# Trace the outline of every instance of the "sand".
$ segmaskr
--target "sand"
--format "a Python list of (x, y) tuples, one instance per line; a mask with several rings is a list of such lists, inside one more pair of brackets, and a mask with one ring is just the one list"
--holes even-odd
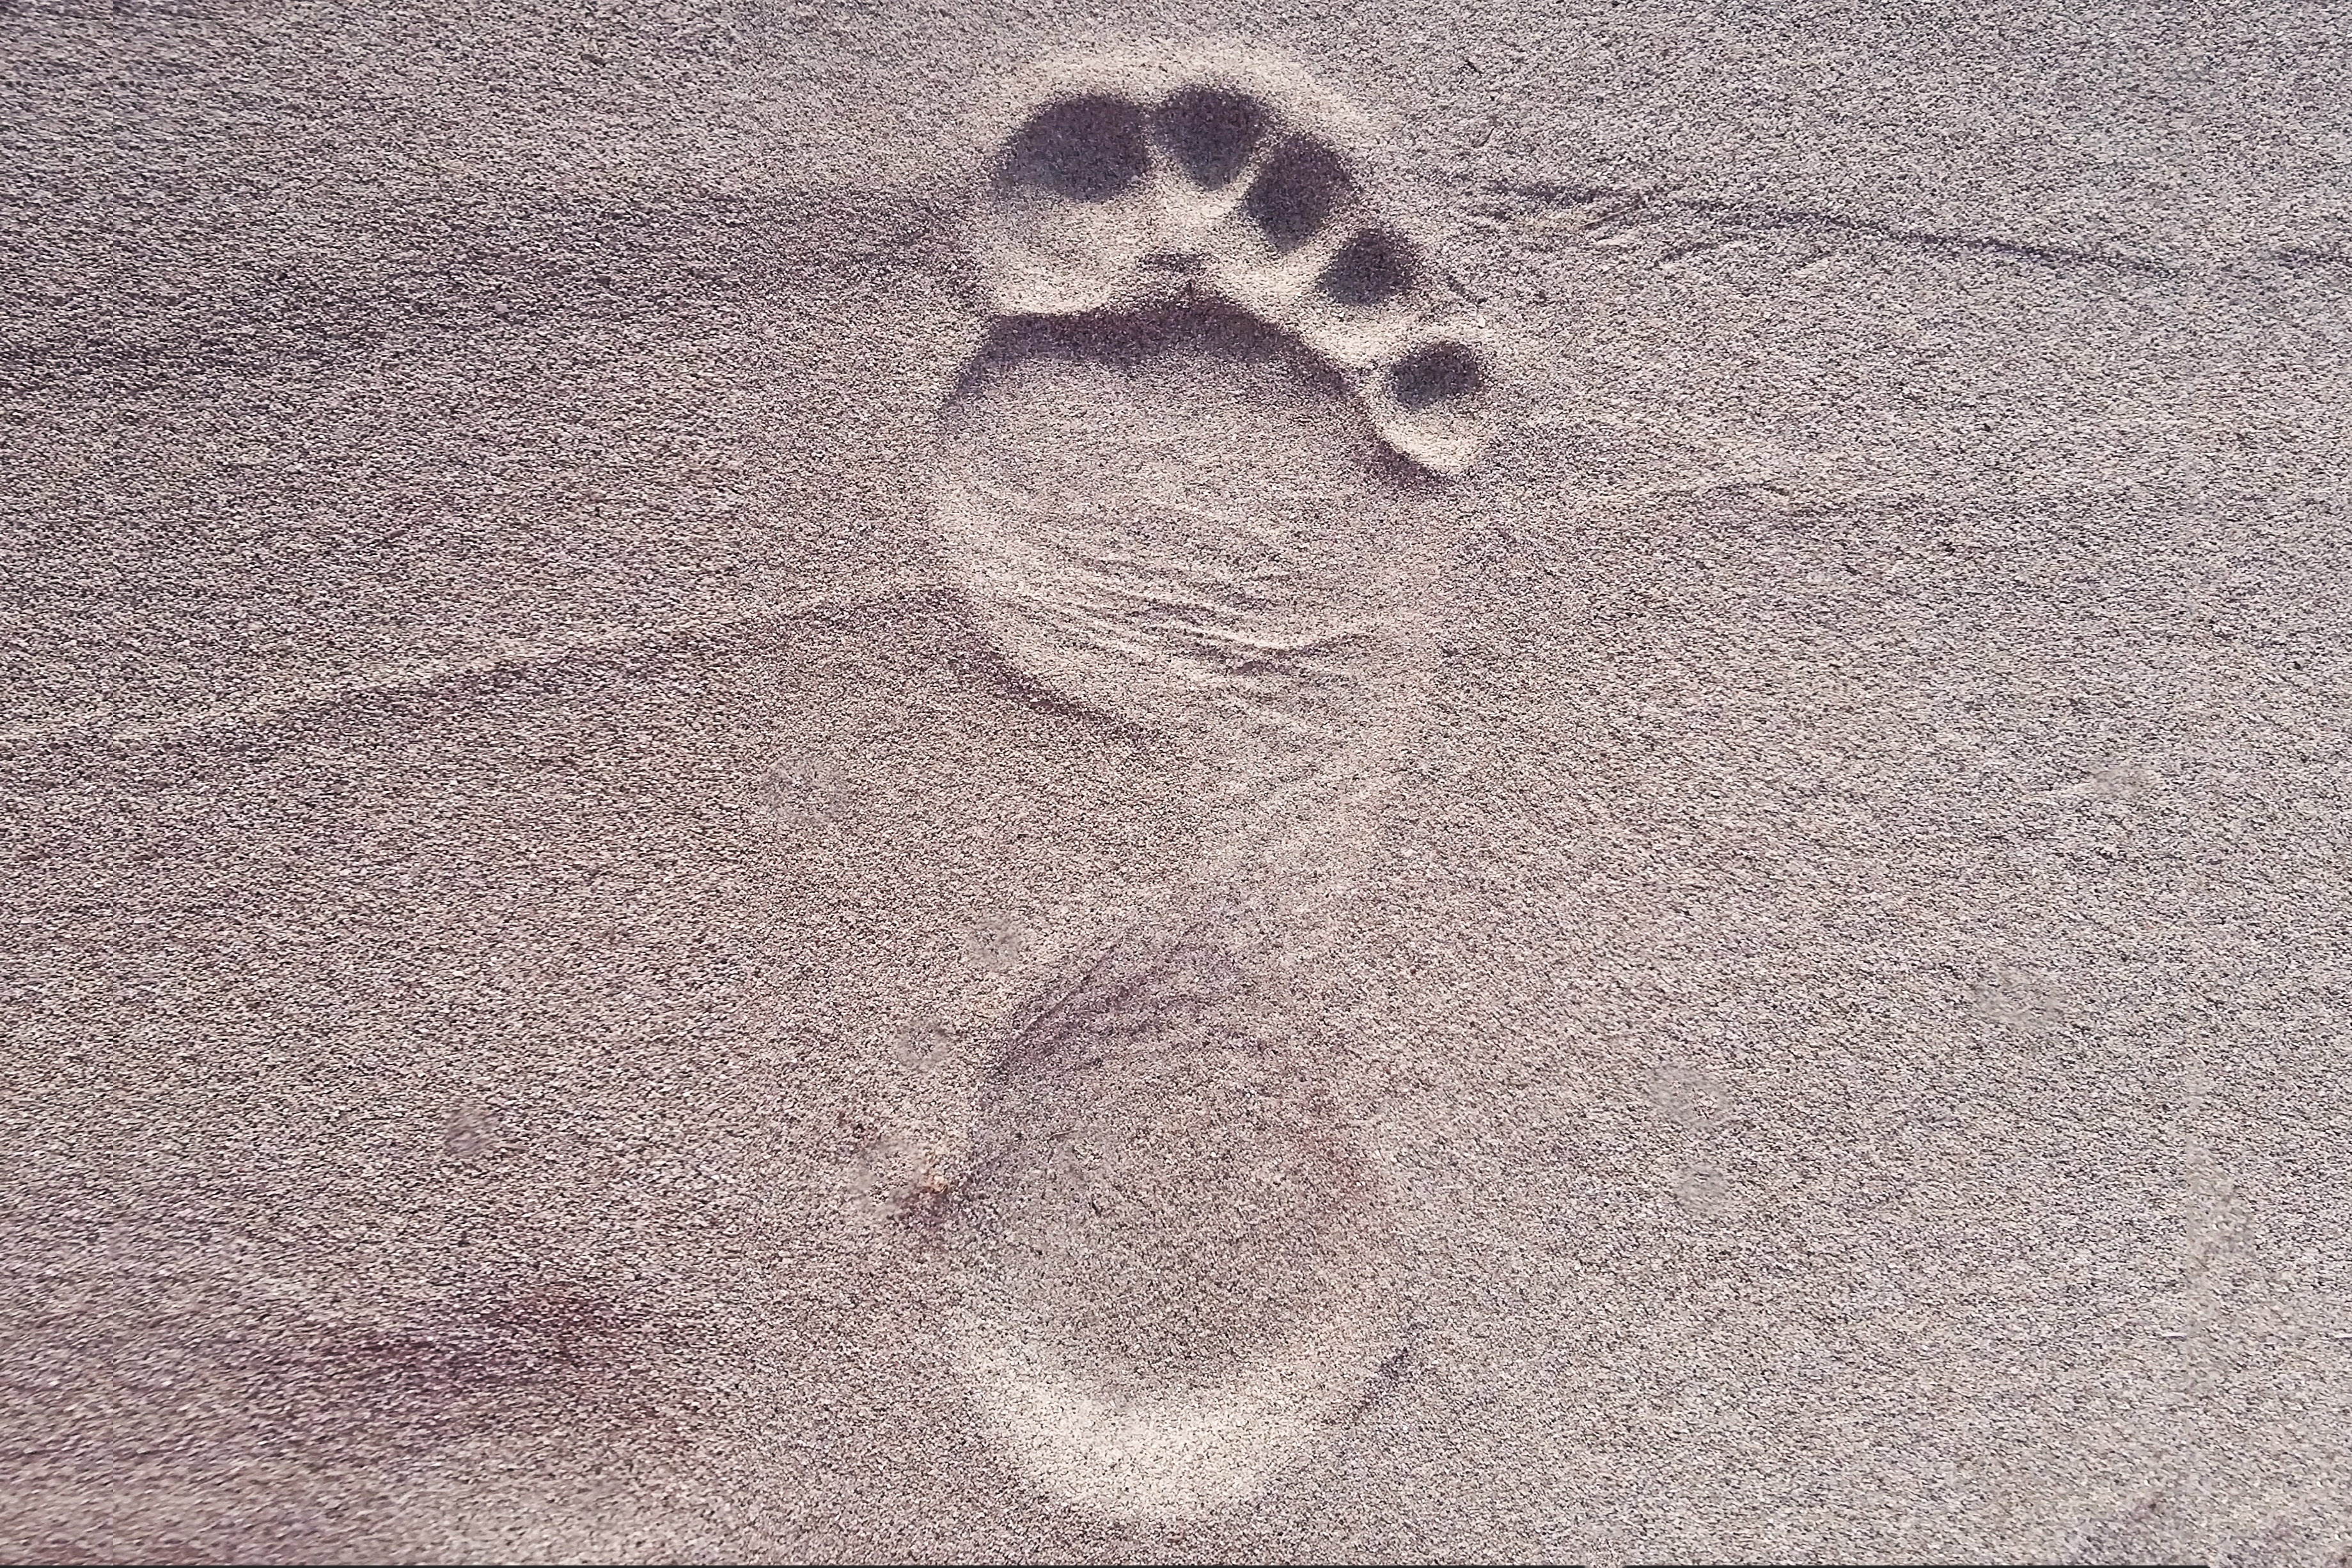
[(5, 498), (5, 1228), (0, 1231), (0, 1555), (38, 1561), (1270, 1559), (2326, 1563), (2352, 1552), (2352, 1116), (2343, 1098), (2352, 903), (2349, 135), (2337, 10), (1582, 6), (523, 5), (435, 11), (21, 0), (0, 15), (0, 498)]

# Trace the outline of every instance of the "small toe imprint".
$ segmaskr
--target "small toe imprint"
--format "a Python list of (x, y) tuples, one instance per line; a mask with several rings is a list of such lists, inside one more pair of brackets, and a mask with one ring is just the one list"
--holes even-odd
[(1483, 354), (1465, 342), (1446, 338), (1427, 338), (1405, 349), (1381, 374), (1369, 397), (1371, 415), (1392, 447), (1420, 464), (1440, 473), (1458, 472), (1475, 459), (1485, 441), (1490, 375)]
[(1267, 120), (1263, 106), (1243, 92), (1211, 87), (1180, 89), (1158, 108), (1152, 117), (1159, 142), (1177, 169), (1197, 188), (1213, 192), (1229, 187), (1250, 162)]
[(1318, 277), (1318, 289), (1328, 299), (1339, 305), (1360, 310), (1377, 309), (1398, 301), (1414, 289), (1416, 266), (1409, 246), (1397, 236), (1376, 230), (1363, 230), (1344, 244)]
[(1314, 239), (1351, 195), (1348, 174), (1331, 150), (1302, 139), (1285, 147), (1265, 163), (1244, 197), (1243, 209), (1276, 255), (1287, 255)]

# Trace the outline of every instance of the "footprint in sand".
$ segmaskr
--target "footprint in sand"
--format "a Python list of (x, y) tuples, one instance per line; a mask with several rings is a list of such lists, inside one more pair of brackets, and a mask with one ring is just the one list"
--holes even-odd
[(971, 1173), (951, 1210), (956, 1362), (992, 1436), (1025, 1474), (1066, 1502), (1129, 1519), (1189, 1519), (1247, 1496), (1360, 1403), (1402, 1344), (1383, 1178), (1351, 1129), (1365, 1072), (1329, 959), (1367, 858), (1398, 741), (1423, 704), (1432, 491), (1477, 453), (1490, 374), (1474, 341), (1441, 322), (1418, 248), (1381, 219), (1337, 110), (1281, 71), (1228, 60), (1130, 66), (1114, 60), (1058, 71), (1006, 110), (971, 213), (970, 245), (992, 324), (942, 411), (934, 500), (941, 547), (983, 633), (1023, 678), (1103, 721), (1153, 737), (1173, 765), (1213, 782), (1212, 849), (1150, 907), (1122, 912), (1116, 939), (1073, 960), (1005, 1022), (985, 1077)]

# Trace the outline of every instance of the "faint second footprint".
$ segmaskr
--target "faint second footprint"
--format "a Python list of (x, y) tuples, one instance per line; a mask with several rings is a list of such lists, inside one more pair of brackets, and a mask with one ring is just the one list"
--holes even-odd
[(1064, 1501), (1129, 1518), (1192, 1518), (1249, 1495), (1355, 1409), (1402, 1334), (1382, 1163), (1359, 1134), (1367, 1073), (1330, 959), (1372, 847), (1396, 744), (1419, 710), (1428, 668), (1425, 612), (1441, 479), (1474, 460), (1486, 431), (1490, 366), (1475, 340), (1444, 319), (1419, 248), (1384, 219), (1347, 141), (1307, 85), (1265, 65), (1230, 60), (1080, 63), (1012, 106), (970, 214), (972, 252), (992, 324), (942, 412), (933, 502), (940, 548), (984, 636), (1015, 673), (1107, 726), (1150, 737), (1185, 775), (1213, 781), (1213, 849), (1150, 905), (1118, 912), (1116, 940), (1068, 961), (1000, 1026), (949, 1232), (960, 1291), (954, 1352), (977, 1408), (1018, 1468)]

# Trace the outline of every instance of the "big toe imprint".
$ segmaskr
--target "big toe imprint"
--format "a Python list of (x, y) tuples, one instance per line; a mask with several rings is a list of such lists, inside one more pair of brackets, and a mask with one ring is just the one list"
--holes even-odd
[(1380, 218), (1346, 150), (1266, 73), (1098, 67), (1076, 71), (1013, 117), (974, 202), (973, 247), (998, 317), (942, 415), (935, 501), (941, 547), (985, 634), (1012, 666), (1081, 710), (1168, 740), (1171, 757), (1222, 767), (1239, 804), (1205, 861), (1102, 949), (1077, 955), (1006, 1022), (990, 1073), (952, 1242), (961, 1293), (955, 1351), (976, 1405), (1018, 1466), (1066, 1501), (1128, 1517), (1189, 1518), (1244, 1497), (1355, 1408), (1400, 1340), (1388, 1188), (1351, 1126), (1365, 1071), (1330, 988), (1344, 894), (1371, 847), (1385, 750), (1422, 689), (1423, 543), (1434, 477), (1466, 464), (1483, 439), (1489, 368), (1471, 339), (1439, 324), (1418, 248)]

